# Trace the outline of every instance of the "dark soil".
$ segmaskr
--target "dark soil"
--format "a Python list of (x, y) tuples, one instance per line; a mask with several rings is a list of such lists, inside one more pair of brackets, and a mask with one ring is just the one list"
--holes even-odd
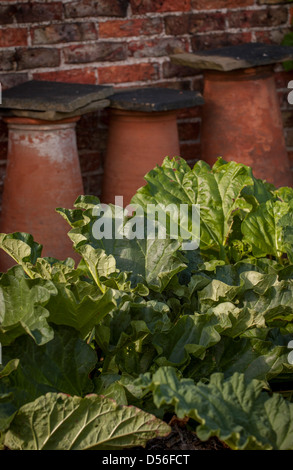
[(215, 437), (210, 438), (209, 440), (204, 442), (199, 439), (194, 432), (187, 429), (187, 421), (173, 417), (169, 423), (172, 429), (171, 433), (165, 437), (151, 439), (146, 445), (145, 450), (150, 451), (157, 452), (177, 450), (231, 450), (228, 446)]

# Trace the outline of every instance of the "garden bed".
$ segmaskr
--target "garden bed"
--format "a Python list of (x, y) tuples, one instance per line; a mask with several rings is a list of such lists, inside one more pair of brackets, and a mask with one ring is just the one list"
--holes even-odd
[[(79, 196), (73, 210), (58, 208), (71, 227), (69, 237), (81, 260), (77, 267), (70, 258), (62, 261), (41, 256), (41, 247), (28, 233), (1, 234), (0, 245), (18, 264), (0, 276), (0, 339), (3, 363), (0, 367), (0, 445), (7, 449), (74, 450), (88, 449), (105, 450), (142, 448), (153, 449), (223, 449), (248, 450), (293, 449), (292, 355), (293, 343), (293, 188), (276, 188), (263, 181), (255, 179), (249, 167), (233, 162), (226, 163), (220, 158), (212, 168), (199, 161), (191, 171), (183, 159), (165, 159), (161, 167), (157, 167), (146, 176), (146, 185), (137, 192), (132, 201), (138, 206), (132, 216), (113, 206), (102, 212), (97, 197)], [(161, 216), (166, 215), (166, 237), (136, 236), (149, 219), (148, 204), (156, 205)], [(185, 207), (183, 226), (175, 217), (176, 210), (167, 210), (168, 204)], [(200, 233), (193, 217), (193, 208), (200, 205)], [(118, 215), (119, 223), (114, 236), (103, 238), (102, 231), (115, 229)], [(180, 225), (179, 236), (174, 236), (175, 224)]]

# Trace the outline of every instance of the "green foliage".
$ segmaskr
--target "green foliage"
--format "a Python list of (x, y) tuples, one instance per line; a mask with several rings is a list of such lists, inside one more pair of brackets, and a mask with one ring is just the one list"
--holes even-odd
[[(182, 238), (172, 239), (168, 231), (166, 239), (126, 238), (98, 239), (93, 236), (93, 225), (100, 220), (95, 209), (100, 200), (92, 196), (79, 196), (73, 210), (58, 208), (71, 227), (69, 234), (74, 248), (82, 257), (77, 267), (71, 259), (63, 261), (41, 257), (41, 247), (28, 233), (0, 234), (0, 246), (19, 264), (0, 276), (0, 336), (3, 363), (0, 367), (0, 445), (13, 449), (115, 449), (144, 446), (149, 439), (171, 432), (163, 417), (175, 412), (180, 418), (187, 417), (201, 440), (216, 436), (234, 449), (293, 449), (292, 406), (292, 381), (293, 365), (288, 362), (289, 342), (293, 340), (293, 192), (291, 188), (277, 189), (254, 177), (249, 167), (220, 159), (212, 168), (200, 161), (191, 169), (183, 159), (166, 160), (146, 175), (146, 185), (135, 194), (131, 203), (142, 205), (144, 213), (139, 216), (146, 221), (148, 204), (160, 205), (161, 212), (170, 204), (200, 204), (201, 225), (199, 249), (185, 252)], [(120, 219), (124, 228), (129, 231), (137, 215)], [(107, 221), (114, 228), (115, 207), (111, 206)], [(165, 215), (169, 221), (175, 220), (172, 211)]]

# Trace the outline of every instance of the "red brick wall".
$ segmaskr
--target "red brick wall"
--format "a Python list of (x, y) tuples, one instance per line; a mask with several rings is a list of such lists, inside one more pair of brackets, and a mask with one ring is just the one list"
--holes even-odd
[[(171, 64), (168, 57), (171, 52), (189, 51), (253, 41), (280, 43), (285, 33), (289, 31), (292, 13), (292, 3), (280, 0), (65, 0), (42, 0), (30, 1), (2, 0), (0, 4), (0, 80), (4, 89), (30, 79), (40, 79), (99, 84), (111, 84), (118, 88), (134, 86), (163, 86), (195, 90), (202, 90), (202, 77), (199, 71)], [(86, 193), (99, 194), (102, 175), (102, 165), (107, 139), (107, 111), (85, 115), (78, 124), (77, 133), (79, 153)], [(199, 107), (181, 111), (178, 117), (178, 124), (182, 156), (191, 162), (199, 158), (201, 116)], [(285, 73), (279, 65), (276, 69), (276, 79), (284, 121), (284, 131), (293, 166), (293, 111), (287, 101), (287, 84), (293, 77), (293, 73)], [(0, 178), (3, 182), (7, 147), (7, 128), (0, 122)]]

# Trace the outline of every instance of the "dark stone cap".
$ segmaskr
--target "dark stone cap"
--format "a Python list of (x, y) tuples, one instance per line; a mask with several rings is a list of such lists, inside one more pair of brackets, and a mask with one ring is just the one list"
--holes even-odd
[(4, 108), (17, 109), (29, 111), (54, 111), (64, 113), (71, 113), (80, 108), (84, 108), (89, 104), (95, 101), (103, 100), (107, 97), (113, 94), (113, 88), (109, 86), (57, 82), (45, 81), (36, 81), (32, 80), (3, 91), (2, 96), (2, 104), (0, 108)]
[(204, 99), (200, 93), (195, 91), (183, 91), (175, 89), (163, 88), (158, 87), (154, 88), (146, 88), (134, 89), (116, 93), (110, 97), (110, 107), (117, 109), (133, 111), (152, 112), (166, 111), (201, 105), (204, 103)]
[(274, 45), (270, 45), (259, 43), (246, 43), (239, 45), (231, 46), (192, 53), (175, 54), (170, 56), (171, 61), (178, 64), (200, 69), (205, 69), (223, 71), (230, 71), (240, 69), (273, 64), (293, 59), (293, 47), (289, 46)]

